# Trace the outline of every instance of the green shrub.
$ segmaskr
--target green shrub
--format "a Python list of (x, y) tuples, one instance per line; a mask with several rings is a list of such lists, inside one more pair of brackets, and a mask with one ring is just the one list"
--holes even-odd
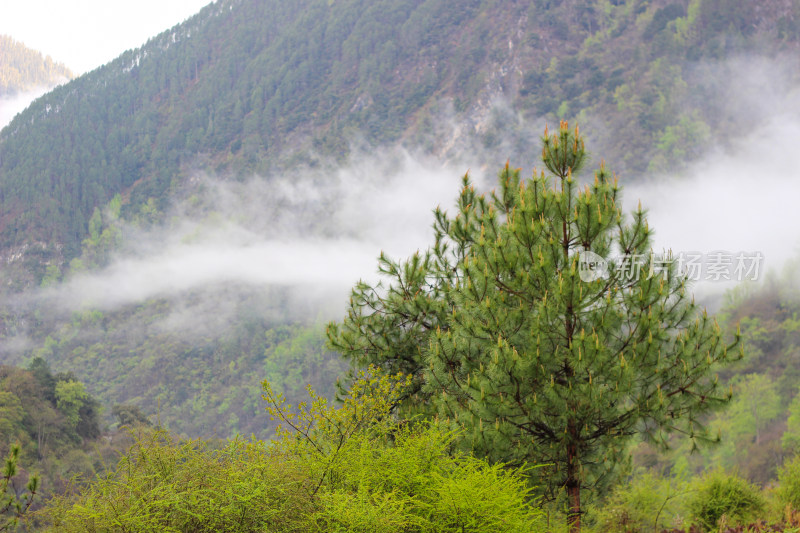
[(745, 480), (735, 475), (727, 474), (720, 470), (716, 470), (704, 476), (696, 485), (696, 490), (689, 499), (689, 508), (692, 519), (708, 531), (716, 530), (723, 521), (725, 525), (733, 525), (745, 523), (759, 518), (759, 514), (763, 512), (765, 507), (765, 501), (759, 489)]
[(800, 455), (797, 455), (789, 461), (785, 463), (783, 467), (779, 469), (778, 476), (779, 485), (776, 492), (779, 501), (782, 507), (791, 506), (792, 509), (796, 511), (800, 510)]
[(90, 531), (129, 531), (134, 532), (157, 531), (261, 531), (271, 528), (278, 530), (310, 505), (302, 489), (306, 477), (292, 469), (292, 464), (275, 460), (263, 443), (234, 440), (218, 448), (207, 442), (197, 441), (178, 442), (162, 430), (143, 429), (136, 443), (122, 459), (113, 473), (97, 478), (73, 497), (55, 497), (42, 512), (42, 520), (50, 526), (49, 531), (67, 532)]
[(489, 464), (472, 456), (451, 453), (454, 435), (428, 423), (400, 423), (390, 412), (406, 383), (383, 377), (363, 376), (339, 408), (328, 407), (327, 401), (311, 392), (312, 401), (292, 412), (265, 381), (264, 390), (272, 414), (282, 420), (286, 428), (278, 431), (279, 439), (271, 443), (238, 439), (218, 444), (200, 441), (177, 441), (163, 431), (140, 427), (140, 437), (112, 474), (97, 478), (73, 496), (56, 497), (39, 515), (51, 530), (65, 533), (81, 531), (126, 532), (164, 531), (289, 532), (323, 531), (340, 533), (407, 532), (542, 532), (541, 513), (531, 502), (524, 472)]
[(381, 376), (362, 374), (339, 409), (334, 409), (311, 391), (311, 405), (300, 405), (297, 413), (289, 412), (281, 398), (265, 384), (265, 398), (271, 404), (270, 413), (292, 428), (277, 431), (284, 439), (275, 446), (289, 456), (299, 458), (301, 471), (310, 472), (318, 482), (318, 508), (307, 516), (313, 531), (357, 533), (387, 532), (470, 532), (501, 531), (510, 533), (544, 531), (542, 512), (531, 504), (529, 487), (522, 471), (508, 469), (468, 455), (452, 453), (454, 434), (443, 430), (434, 424), (401, 422), (390, 413), (410, 383)]
[(618, 485), (604, 504), (600, 507), (595, 516), (596, 525), (591, 531), (615, 533), (622, 532), (630, 533), (644, 531), (658, 531), (676, 525), (675, 521), (681, 514), (683, 502), (687, 494), (687, 483), (660, 477), (650, 472), (636, 474), (629, 482)]

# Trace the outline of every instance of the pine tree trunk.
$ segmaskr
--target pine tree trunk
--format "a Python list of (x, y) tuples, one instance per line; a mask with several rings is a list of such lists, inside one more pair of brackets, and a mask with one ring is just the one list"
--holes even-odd
[(570, 533), (580, 533), (581, 527), (580, 486), (576, 484), (576, 485), (568, 487), (568, 496), (570, 509), (569, 512), (569, 529)]
[(581, 527), (580, 479), (578, 468), (577, 447), (574, 439), (576, 431), (573, 420), (568, 423), (568, 432), (573, 439), (567, 446), (567, 474), (566, 485), (569, 509), (568, 513), (569, 533), (580, 533)]

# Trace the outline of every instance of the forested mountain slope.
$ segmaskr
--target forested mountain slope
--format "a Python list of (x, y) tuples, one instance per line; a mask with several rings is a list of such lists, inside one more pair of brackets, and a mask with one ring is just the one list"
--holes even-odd
[(33, 252), (25, 244), (66, 260), (77, 255), (93, 211), (122, 192), (128, 214), (153, 197), (163, 206), (170, 190), (199, 167), (235, 175), (263, 174), (322, 157), (345, 158), (352, 141), (376, 145), (397, 142), (424, 146), (429, 152), (452, 155), (471, 142), (502, 153), (497, 157), (530, 156), (530, 133), (519, 128), (519, 116), (529, 120), (575, 117), (598, 125), (598, 149), (621, 162), (617, 169), (633, 175), (648, 168), (659, 170), (695, 157), (704, 139), (731, 126), (713, 95), (727, 81), (704, 78), (695, 68), (698, 62), (757, 51), (773, 54), (796, 50), (800, 29), (800, 3), (707, 0), (521, 1), (471, 0), (455, 4), (441, 0), (303, 0), (298, 2), (219, 0), (184, 23), (36, 101), (0, 134), (0, 243), (5, 257)]

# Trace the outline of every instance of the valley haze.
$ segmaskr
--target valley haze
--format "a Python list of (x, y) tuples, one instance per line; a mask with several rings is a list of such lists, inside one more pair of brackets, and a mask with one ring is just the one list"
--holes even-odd
[[(432, 245), (432, 210), (437, 206), (448, 208), (455, 204), (462, 175), (467, 171), (480, 190), (491, 190), (504, 157), (474, 145), (445, 160), (429, 154), (391, 146), (368, 153), (356, 150), (345, 165), (329, 165), (334, 171), (309, 169), (293, 173), (291, 180), (278, 175), (236, 181), (198, 173), (185, 191), (176, 196), (166, 222), (147, 231), (124, 226), (124, 244), (105, 269), (72, 275), (64, 283), (22, 296), (22, 302), (53, 305), (67, 313), (82, 309), (112, 310), (157, 298), (180, 299), (191, 292), (196, 307), (203, 293), (222, 310), (232, 306), (221, 305), (215, 288), (220, 282), (264, 288), (275, 285), (291, 289), (294, 305), (320, 320), (341, 319), (351, 286), (360, 279), (377, 283), (377, 257), (382, 251), (399, 260)], [(723, 71), (743, 78), (739, 92), (725, 87), (730, 116), (745, 113), (739, 120), (756, 126), (726, 146), (709, 143), (703, 156), (675, 175), (619, 176), (623, 191), (623, 210), (629, 213), (640, 200), (655, 231), (654, 252), (762, 252), (759, 277), (781, 270), (783, 264), (800, 256), (800, 224), (786, 224), (793, 215), (800, 189), (796, 168), (800, 168), (800, 92), (789, 81), (785, 66), (763, 57), (705, 65), (709, 77)], [(693, 288), (716, 308), (721, 294), (735, 283), (701, 282)], [(539, 146), (531, 146), (531, 161), (510, 161), (530, 176)], [(541, 133), (545, 121), (522, 124), (532, 139)], [(770, 84), (762, 77), (746, 78), (748, 68), (757, 72), (773, 72)], [(772, 91), (766, 105), (756, 105), (766, 90)], [(9, 338), (5, 348), (21, 343)], [(201, 214), (192, 204), (198, 203), (205, 209)], [(183, 328), (181, 321), (173, 321), (175, 328)], [(220, 323), (220, 311), (212, 321)]]
[[(193, 214), (188, 200), (176, 201), (166, 223), (147, 231), (125, 228), (125, 245), (103, 270), (76, 274), (62, 284), (25, 296), (41, 304), (54, 305), (68, 313), (82, 309), (113, 310), (159, 298), (180, 300), (183, 294), (204, 294), (215, 301), (219, 298), (214, 289), (219, 282), (258, 287), (283, 286), (295, 295), (294, 304), (317, 319), (334, 320), (342, 318), (350, 288), (360, 279), (377, 283), (377, 257), (382, 251), (394, 259), (403, 259), (432, 245), (433, 208), (454, 206), (462, 174), (472, 167), (480, 170), (469, 173), (481, 191), (494, 188), (496, 170), (476, 162), (446, 162), (397, 148), (359, 156), (330, 174), (308, 170), (297, 179), (253, 177), (241, 182), (223, 180), (206, 175), (196, 177), (191, 200), (206, 207), (206, 215)], [(649, 210), (648, 221), (655, 230), (654, 251), (693, 252), (761, 252), (760, 279), (780, 270), (787, 261), (800, 257), (800, 224), (785, 226), (800, 194), (796, 171), (800, 164), (800, 119), (772, 119), (728, 148), (716, 146), (679, 176), (666, 176), (635, 182), (621, 175), (623, 210), (629, 214), (639, 201)], [(708, 296), (712, 304), (736, 283), (708, 282), (694, 284), (697, 294)], [(522, 169), (528, 176), (533, 167)]]

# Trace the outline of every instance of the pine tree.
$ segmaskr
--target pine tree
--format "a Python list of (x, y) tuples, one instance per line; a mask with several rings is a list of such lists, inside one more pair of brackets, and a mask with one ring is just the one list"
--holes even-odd
[(0, 470), (0, 532), (15, 530), (20, 525), (20, 520), (25, 518), (37, 493), (40, 479), (36, 474), (30, 476), (23, 492), (14, 483), (20, 468), (18, 464), (20, 449), (18, 445), (12, 444), (3, 466)]
[(505, 167), (500, 173), (498, 190), (487, 196), (477, 194), (466, 176), (455, 216), (435, 211), (436, 245), (402, 264), (381, 257), (381, 271), (392, 279), (388, 290), (361, 283), (355, 288), (345, 323), (329, 327), (330, 344), (358, 363), (379, 363), (392, 369), (415, 373), (419, 386), (416, 398), (430, 413), (434, 405), (441, 419), (466, 429), (465, 442), (477, 453), (508, 464), (538, 463), (534, 481), (549, 498), (566, 491), (571, 531), (580, 531), (582, 489), (601, 489), (612, 480), (632, 435), (639, 434), (666, 447), (666, 435), (677, 430), (696, 442), (709, 438), (698, 417), (728, 399), (713, 373), (715, 368), (735, 357), (714, 320), (696, 307), (675, 262), (651, 253), (651, 232), (641, 205), (627, 218), (620, 209), (621, 193), (616, 178), (601, 164), (593, 183), (580, 189), (575, 177), (587, 159), (580, 133), (563, 123), (553, 136), (544, 130), (542, 160), (550, 175), (535, 171), (531, 180), (520, 180), (520, 171)]

